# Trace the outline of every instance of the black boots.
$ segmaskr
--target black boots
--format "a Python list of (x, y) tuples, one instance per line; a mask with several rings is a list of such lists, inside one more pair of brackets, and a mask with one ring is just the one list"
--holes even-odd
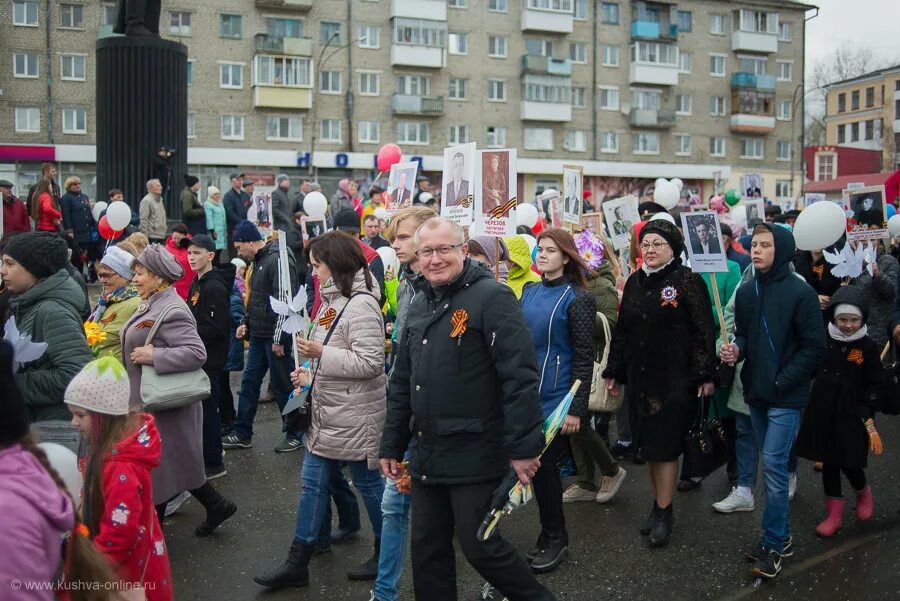
[(643, 525), (640, 530), (640, 534), (643, 536), (648, 536), (650, 533), (654, 523), (657, 510), (659, 509), (654, 499), (651, 510), (646, 519)]
[(671, 503), (665, 508), (659, 508), (657, 504), (654, 509), (654, 521), (649, 534), (649, 542), (652, 547), (664, 547), (669, 541), (674, 523), (673, 504)]
[(263, 586), (274, 589), (280, 589), (290, 587), (300, 587), (307, 586), (309, 582), (308, 564), (314, 551), (314, 545), (296, 541), (291, 545), (287, 559), (280, 567), (273, 571), (253, 578), (254, 582)]
[(556, 569), (564, 559), (567, 551), (568, 537), (566, 531), (547, 533), (544, 538), (543, 544), (538, 548), (537, 552), (531, 560), (531, 571), (537, 574), (550, 572)]
[(361, 564), (349, 570), (347, 574), (348, 579), (353, 580), (375, 580), (377, 576), (381, 541), (380, 538), (375, 538), (373, 556)]
[(197, 489), (189, 491), (204, 507), (206, 511), (206, 517), (205, 521), (195, 528), (195, 535), (200, 537), (209, 535), (226, 520), (233, 516), (237, 510), (237, 505), (229, 499), (223, 496), (207, 481), (206, 483)]

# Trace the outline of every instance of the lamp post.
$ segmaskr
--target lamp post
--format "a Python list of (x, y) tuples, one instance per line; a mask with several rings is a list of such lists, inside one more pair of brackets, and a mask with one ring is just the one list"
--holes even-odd
[[(796, 87), (793, 93), (791, 112), (792, 131), (790, 147), (790, 166), (791, 164), (790, 179), (792, 188), (794, 187), (796, 156), (794, 149), (795, 142), (799, 142), (801, 155), (803, 151), (804, 131), (803, 124), (801, 124), (801, 133), (798, 140), (796, 133), (796, 128), (797, 122), (796, 115), (798, 104), (803, 101), (805, 95), (801, 93), (798, 98), (798, 93), (804, 91), (804, 84), (800, 83)], [(803, 186), (798, 186), (796, 191), (792, 190), (794, 199), (798, 201), (797, 207), (799, 204), (799, 193)]]

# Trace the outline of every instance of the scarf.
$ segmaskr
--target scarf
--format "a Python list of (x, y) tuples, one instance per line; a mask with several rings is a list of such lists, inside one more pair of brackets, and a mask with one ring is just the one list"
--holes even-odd
[(859, 340), (867, 335), (867, 327), (865, 324), (856, 332), (850, 335), (846, 335), (833, 323), (828, 323), (828, 333), (833, 339), (839, 342), (854, 342)]
[(641, 263), (641, 268), (647, 276), (661, 271), (674, 261), (675, 257), (673, 256), (669, 261), (662, 265), (656, 268), (650, 268), (645, 261)]
[(139, 295), (133, 283), (129, 282), (126, 286), (117, 289), (107, 294), (100, 296), (97, 307), (91, 315), (88, 321), (99, 323), (99, 322), (107, 307), (115, 303), (124, 301)]

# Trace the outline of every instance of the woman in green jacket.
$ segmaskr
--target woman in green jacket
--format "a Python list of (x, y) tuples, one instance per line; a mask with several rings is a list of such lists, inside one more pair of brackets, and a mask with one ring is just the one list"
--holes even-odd
[(104, 339), (94, 344), (92, 350), (97, 357), (111, 355), (122, 361), (120, 330), (135, 312), (140, 302), (140, 298), (131, 280), (134, 276), (131, 266), (136, 256), (118, 246), (110, 246), (101, 260), (97, 275), (103, 286), (103, 292), (96, 307), (88, 321), (99, 324), (101, 333), (105, 334)]
[(216, 248), (214, 262), (219, 263), (221, 252), (227, 247), (227, 227), (226, 212), (224, 207), (221, 202), (221, 192), (216, 186), (209, 186), (208, 189), (207, 199), (204, 204), (206, 223), (206, 228), (210, 236), (215, 242)]

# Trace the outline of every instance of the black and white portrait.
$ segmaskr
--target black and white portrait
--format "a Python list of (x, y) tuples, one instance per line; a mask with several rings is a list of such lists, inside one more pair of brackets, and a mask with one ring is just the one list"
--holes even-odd
[(727, 271), (727, 258), (723, 247), (722, 236), (717, 214), (711, 211), (696, 211), (681, 213), (682, 226), (687, 240), (687, 248), (692, 270), (696, 272), (722, 272)]
[(575, 165), (563, 165), (563, 222), (575, 225), (580, 225), (580, 220), (583, 207), (583, 167)]
[(888, 231), (886, 214), (884, 186), (874, 186), (847, 191), (849, 201), (848, 222), (848, 240), (870, 240), (888, 237)]

